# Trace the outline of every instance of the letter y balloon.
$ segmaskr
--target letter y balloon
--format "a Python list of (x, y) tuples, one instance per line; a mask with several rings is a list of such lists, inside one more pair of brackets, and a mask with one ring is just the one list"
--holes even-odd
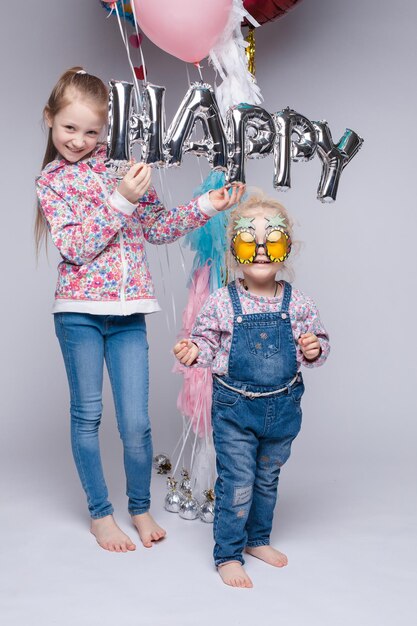
[(319, 185), (317, 196), (322, 202), (330, 202), (335, 201), (341, 174), (343, 170), (346, 166), (357, 153), (363, 143), (363, 139), (357, 135), (357, 133), (347, 128), (342, 137), (336, 145), (333, 142), (329, 127), (326, 121), (322, 121), (313, 123), (316, 130), (317, 144), (317, 150), (323, 165), (321, 179)]

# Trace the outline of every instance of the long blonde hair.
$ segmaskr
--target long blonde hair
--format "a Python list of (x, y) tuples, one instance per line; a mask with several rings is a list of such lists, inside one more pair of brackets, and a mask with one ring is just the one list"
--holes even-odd
[[(53, 119), (57, 113), (71, 102), (71, 90), (87, 100), (92, 101), (103, 114), (103, 120), (105, 120), (108, 104), (108, 91), (104, 83), (98, 77), (84, 72), (82, 67), (75, 66), (63, 73), (54, 87), (44, 108), (43, 115)], [(36, 250), (38, 255), (43, 239), (46, 243), (47, 224), (38, 200), (34, 230)], [(49, 163), (58, 158), (58, 153), (53, 143), (52, 136), (52, 129), (49, 127), (46, 150), (42, 164), (42, 169)]]

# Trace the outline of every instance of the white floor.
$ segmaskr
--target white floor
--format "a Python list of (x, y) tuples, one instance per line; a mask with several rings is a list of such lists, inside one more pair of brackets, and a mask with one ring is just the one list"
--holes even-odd
[[(233, 589), (223, 585), (211, 562), (212, 526), (199, 521), (185, 521), (163, 510), (162, 503), (165, 492), (164, 477), (153, 476), (153, 513), (168, 530), (168, 539), (151, 549), (138, 548), (135, 553), (115, 554), (101, 550), (87, 530), (88, 522), (75, 476), (68, 476), (57, 498), (56, 489), (61, 473), (47, 481), (35, 475), (15, 474), (5, 485), (1, 498), (6, 501), (2, 512), (3, 540), (1, 544), (1, 623), (8, 626), (96, 626), (169, 626), (208, 626), (217, 623), (243, 626), (255, 624), (273, 625), (283, 623), (293, 626), (415, 626), (417, 611), (417, 545), (416, 536), (417, 502), (407, 490), (406, 474), (382, 468), (374, 473), (357, 468), (354, 476), (335, 468), (316, 470), (304, 476), (297, 475), (297, 466), (291, 466), (281, 480), (281, 493), (272, 542), (289, 555), (289, 566), (279, 571), (247, 556), (247, 569), (255, 584), (252, 590)], [(119, 512), (117, 519), (134, 536), (127, 514), (122, 511), (126, 501), (121, 497), (113, 500)]]

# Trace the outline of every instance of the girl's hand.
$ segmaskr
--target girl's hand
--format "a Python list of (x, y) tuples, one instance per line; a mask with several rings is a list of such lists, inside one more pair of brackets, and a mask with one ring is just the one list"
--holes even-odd
[(127, 200), (133, 204), (136, 204), (141, 197), (145, 194), (150, 184), (151, 178), (151, 169), (146, 163), (137, 163), (132, 166), (122, 180), (118, 187), (119, 193)]
[(174, 346), (173, 351), (175, 356), (183, 365), (188, 366), (192, 365), (197, 358), (200, 351), (197, 345), (188, 339), (181, 340)]
[[(214, 208), (218, 211), (223, 211), (228, 209), (239, 202), (245, 191), (246, 185), (240, 182), (230, 184), (226, 185), (219, 189), (210, 191), (209, 196), (211, 202)], [(232, 190), (230, 196), (229, 193), (230, 189)]]
[(306, 333), (299, 336), (298, 343), (304, 356), (307, 360), (312, 361), (316, 359), (320, 355), (321, 351), (321, 347), (318, 338), (312, 333)]

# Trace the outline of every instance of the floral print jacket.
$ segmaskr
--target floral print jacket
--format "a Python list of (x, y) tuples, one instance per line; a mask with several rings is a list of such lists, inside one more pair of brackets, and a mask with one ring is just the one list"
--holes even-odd
[(62, 256), (58, 269), (58, 277), (53, 312), (69, 311), (102, 314), (126, 315), (137, 312), (151, 312), (159, 310), (145, 252), (145, 240), (155, 244), (169, 243), (207, 222), (209, 216), (215, 213), (207, 197), (202, 196), (186, 205), (168, 210), (161, 204), (154, 189), (150, 188), (136, 206), (127, 201), (116, 189), (118, 180), (108, 173), (104, 163), (105, 155), (105, 146), (99, 146), (88, 159), (72, 164), (63, 159), (49, 163), (36, 180), (37, 195), (53, 241)]

